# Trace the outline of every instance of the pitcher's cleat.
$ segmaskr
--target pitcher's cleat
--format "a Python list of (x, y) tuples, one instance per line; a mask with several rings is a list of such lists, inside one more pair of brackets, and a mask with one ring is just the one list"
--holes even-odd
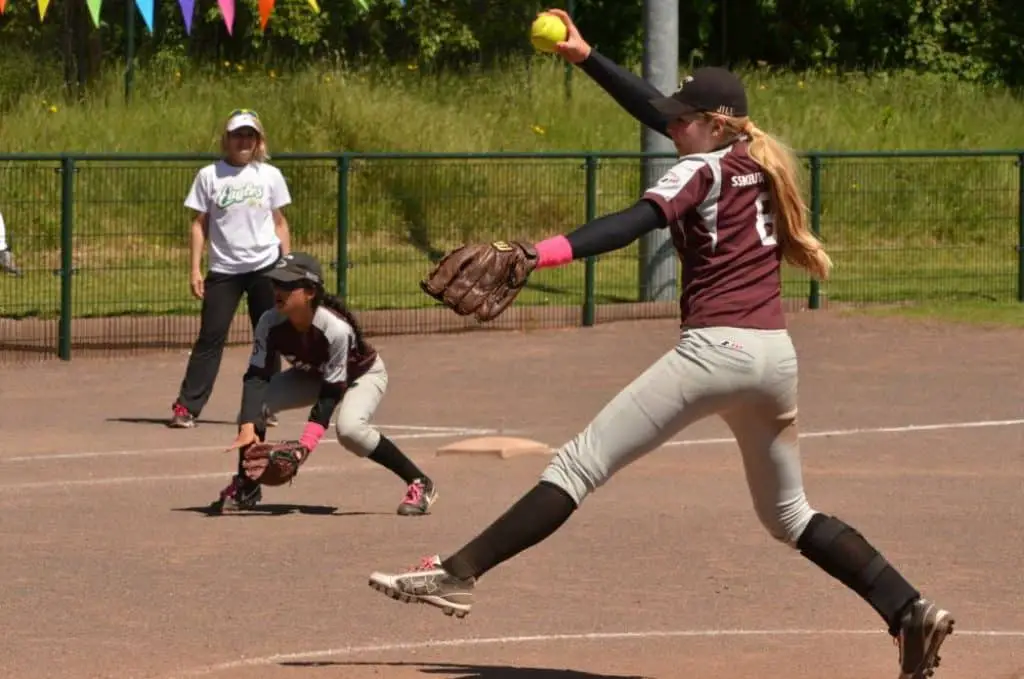
[(218, 513), (223, 512), (245, 511), (255, 508), (262, 498), (261, 484), (254, 483), (235, 475), (230, 483), (221, 491), (218, 498), (210, 504), (210, 509)]
[(464, 580), (455, 577), (442, 568), (440, 559), (437, 555), (424, 558), (419, 566), (399, 574), (390, 574), (375, 572), (370, 575), (369, 586), (401, 602), (428, 604), (441, 609), (446, 615), (462, 618), (469, 614), (472, 606), (472, 591), (475, 584), (473, 579)]
[(397, 510), (397, 515), (408, 516), (428, 515), (430, 508), (437, 498), (438, 494), (432, 481), (428, 479), (415, 479), (409, 486), (405, 495)]
[(939, 650), (946, 637), (953, 633), (954, 619), (950, 612), (940, 608), (929, 600), (922, 598), (912, 604), (904, 615), (896, 642), (899, 648), (900, 673), (898, 679), (927, 679), (933, 675), (940, 662)]

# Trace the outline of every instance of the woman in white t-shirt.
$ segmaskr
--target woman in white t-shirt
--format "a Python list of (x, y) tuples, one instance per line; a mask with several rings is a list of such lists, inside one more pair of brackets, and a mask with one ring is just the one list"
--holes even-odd
[[(173, 405), (169, 427), (191, 428), (211, 395), (232, 320), (244, 293), (253, 329), (263, 313), (274, 306), (274, 293), (269, 279), (262, 275), (290, 250), (289, 227), (281, 209), (292, 201), (283, 173), (269, 163), (265, 131), (256, 112), (240, 108), (229, 116), (221, 141), (223, 158), (199, 170), (184, 204), (198, 213), (191, 225), (190, 249), (191, 259), (190, 285), (193, 295), (202, 301), (201, 324), (177, 398)], [(204, 248), (207, 254), (207, 274), (200, 272)]]

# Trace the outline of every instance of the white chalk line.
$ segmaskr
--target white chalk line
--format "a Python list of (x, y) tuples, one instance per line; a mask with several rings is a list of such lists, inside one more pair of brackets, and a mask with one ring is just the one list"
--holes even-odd
[[(841, 429), (801, 433), (800, 438), (822, 438), (884, 433), (909, 433), (923, 431), (1015, 426), (1024, 424), (1024, 418), (1018, 419), (976, 421), (881, 427)], [(74, 486), (95, 486), (134, 483), (191, 480), (199, 480), (218, 477), (223, 473), (206, 473), (204, 474), (137, 476), (89, 479), (57, 480), (0, 485), (0, 492)], [(185, 452), (194, 452), (218, 450), (219, 446), (199, 446), (145, 450), (101, 451), (90, 453), (77, 453), (0, 458), (0, 462), (25, 462), (96, 457), (154, 455)], [(496, 434), (496, 430), (482, 429), (453, 430), (449, 432), (425, 432), (417, 434), (393, 435), (393, 439), (442, 438), (451, 436)], [(665, 446), (686, 446), (734, 443), (734, 438), (709, 438), (701, 439), (668, 441)], [(337, 443), (332, 439), (325, 439), (324, 443)], [(332, 468), (324, 468), (324, 471), (339, 471)]]
[[(108, 451), (90, 451), (86, 452), (45, 454), (0, 458), (0, 463), (30, 462), (60, 460), (137, 456), (159, 455), (175, 453), (205, 452), (218, 450), (224, 446), (209, 445), (199, 446), (176, 447), (152, 449), (131, 449)], [(411, 434), (399, 434), (389, 435), (388, 438), (395, 440), (409, 440), (442, 438), (469, 435), (485, 435), (494, 434), (495, 430), (487, 429), (466, 429), (460, 428), (444, 429), (438, 428), (438, 430), (429, 430)], [(325, 436), (320, 444), (338, 444), (337, 440)]]
[[(896, 426), (855, 428), (805, 432), (799, 434), (799, 439), (806, 439), (855, 436), (869, 434), (901, 433), (997, 427), (1006, 427), (1024, 425), (1024, 418), (1020, 419), (989, 420)], [(665, 446), (687, 446), (734, 443), (735, 439), (731, 437), (679, 440), (666, 441)]]
[[(0, 485), (0, 492), (7, 491), (18, 491), (51, 488), (103, 486), (147, 482), (163, 482), (201, 480), (217, 478), (226, 479), (230, 477), (231, 471), (221, 471), (191, 474), (114, 477), (107, 477), (91, 479), (56, 480), (20, 483)], [(303, 467), (303, 473), (330, 474), (346, 473), (345, 469), (337, 467)]]
[[(813, 636), (888, 636), (884, 630), (845, 629), (825, 630), (797, 629), (710, 629), (706, 630), (660, 630), (623, 632), (552, 634), (432, 640), (413, 642), (344, 646), (336, 648), (277, 654), (260, 657), (241, 659), (183, 671), (167, 678), (199, 676), (249, 667), (265, 666), (285, 662), (375, 653), (442, 648), (455, 648), (479, 646), (512, 644), (671, 638), (760, 637)], [(1024, 638), (1024, 630), (957, 630), (953, 637), (985, 637)]]

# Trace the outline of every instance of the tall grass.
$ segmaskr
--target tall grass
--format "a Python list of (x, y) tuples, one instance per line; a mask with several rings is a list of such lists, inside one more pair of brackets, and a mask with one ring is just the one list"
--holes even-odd
[[(581, 72), (575, 71), (567, 98), (562, 62), (539, 57), (492, 72), (455, 76), (425, 76), (402, 64), (386, 71), (346, 71), (324, 67), (295, 73), (254, 72), (233, 63), (195, 72), (145, 71), (137, 74), (134, 100), (125, 104), (119, 74), (108, 72), (83, 104), (66, 104), (56, 87), (37, 86), (0, 117), (0, 143), (5, 152), (216, 152), (224, 115), (234, 107), (257, 108), (267, 127), (272, 154), (290, 151), (353, 151), (364, 152), (639, 151), (639, 126)], [(841, 271), (893, 281), (911, 270), (907, 258), (938, 276), (954, 260), (960, 278), (971, 278), (970, 260), (997, 267), (1001, 278), (1010, 274), (1019, 206), (1019, 171), (1012, 158), (964, 159), (913, 159), (825, 160), (822, 169), (822, 233)], [(349, 261), (354, 268), (382, 264), (421, 272), (434, 254), (468, 238), (536, 237), (573, 228), (585, 219), (585, 172), (579, 160), (496, 160), (356, 160), (349, 175)], [(1024, 149), (1024, 103), (1009, 92), (917, 74), (841, 75), (826, 72), (780, 73), (763, 70), (744, 72), (755, 122), (799, 150)], [(158, 276), (184, 275), (188, 214), (181, 204), (200, 162), (81, 162), (75, 177), (74, 258), (86, 285), (89, 271), (128, 272), (150, 269)], [(43, 277), (59, 265), (60, 177), (53, 162), (0, 163), (0, 206), (23, 267)], [(280, 161), (296, 202), (288, 211), (297, 244), (333, 258), (338, 217), (338, 173), (334, 161)], [(601, 214), (629, 205), (642, 190), (639, 160), (601, 161), (596, 210)], [(22, 296), (22, 312), (54, 307), (50, 280), (33, 288), (2, 279), (0, 289), (5, 309)], [(129, 308), (146, 307), (144, 285)], [(616, 255), (626, 261), (636, 254), (631, 250)]]

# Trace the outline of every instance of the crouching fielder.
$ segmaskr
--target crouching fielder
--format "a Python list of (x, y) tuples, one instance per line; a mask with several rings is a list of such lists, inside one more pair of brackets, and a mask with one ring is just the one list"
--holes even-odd
[(924, 679), (938, 663), (938, 649), (953, 627), (952, 615), (924, 598), (852, 525), (809, 506), (802, 481), (797, 430), (797, 356), (786, 326), (781, 301), (780, 266), (783, 258), (824, 280), (832, 264), (808, 228), (792, 154), (749, 120), (745, 90), (734, 74), (718, 68), (698, 68), (671, 97), (666, 97), (636, 76), (589, 49), (561, 11), (570, 28), (571, 57), (639, 121), (672, 138), (681, 158), (634, 206), (587, 223), (566, 236), (555, 236), (539, 243), (509, 242), (465, 246), (447, 255), (422, 286), (458, 313), (488, 320), (506, 308), (531, 271), (617, 250), (653, 229), (669, 228), (683, 265), (682, 330), (678, 343), (611, 400), (585, 429), (558, 450), (536, 486), (473, 540), (446, 558), (426, 557), (417, 570), (370, 574), (370, 586), (400, 601), (428, 603), (460, 618), (470, 612), (477, 580), (490, 570), (549, 537), (565, 523), (587, 497), (619, 471), (698, 420), (714, 415), (722, 417), (737, 440), (756, 514), (769, 533), (857, 594), (878, 613), (899, 647), (899, 678)]
[[(368, 423), (386, 392), (388, 378), (385, 365), (375, 349), (363, 337), (355, 319), (339, 299), (324, 292), (321, 267), (315, 258), (303, 252), (286, 255), (266, 274), (274, 285), (275, 307), (264, 313), (257, 324), (253, 350), (244, 380), (238, 435), (231, 447), (240, 450), (238, 471), (213, 505), (217, 509), (251, 509), (262, 499), (261, 483), (247, 474), (247, 451), (275, 448), (256, 444), (265, 440), (265, 413), (313, 406), (299, 440), (278, 446), (280, 452), (286, 453), (292, 474), (306, 461), (325, 433), (333, 413), (337, 410), (335, 430), (340, 443), (358, 456), (365, 457), (392, 471), (409, 486), (397, 510), (400, 515), (425, 515), (437, 496), (433, 482), (389, 439)], [(292, 367), (284, 372), (273, 374), (274, 356), (284, 358)]]

